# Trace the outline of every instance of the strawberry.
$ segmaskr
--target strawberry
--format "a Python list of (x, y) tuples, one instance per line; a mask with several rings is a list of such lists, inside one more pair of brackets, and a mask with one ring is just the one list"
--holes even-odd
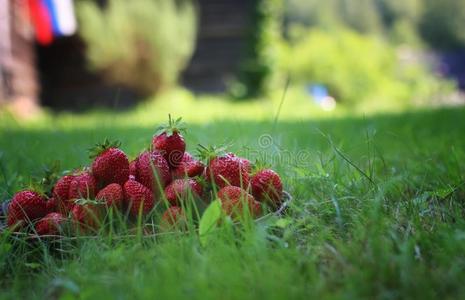
[(75, 176), (73, 175), (66, 175), (62, 177), (61, 177), (56, 183), (53, 189), (52, 195), (55, 200), (56, 200), (57, 204), (57, 209), (64, 213), (68, 212), (71, 208), (73, 203), (71, 202), (73, 201), (68, 201), (69, 199), (69, 193), (71, 181), (73, 180)]
[(74, 222), (75, 222), (76, 228), (79, 231), (96, 230), (100, 226), (103, 215), (101, 205), (95, 201), (89, 200), (85, 200), (83, 201), (78, 201), (73, 207), (71, 211), (71, 215)]
[(148, 214), (153, 208), (155, 203), (152, 192), (146, 187), (140, 183), (134, 180), (128, 180), (123, 187), (125, 198), (126, 206), (130, 208), (130, 212), (132, 216), (137, 217), (141, 209), (143, 215)]
[(250, 174), (252, 170), (252, 166), (251, 162), (247, 159), (246, 158), (238, 157), (238, 159), (245, 168), (249, 174)]
[(123, 204), (124, 198), (123, 190), (121, 186), (117, 183), (113, 183), (100, 190), (96, 197), (96, 200), (101, 200), (105, 202), (108, 207), (115, 206), (113, 207), (121, 208)]
[(128, 180), (129, 174), (129, 162), (125, 153), (120, 148), (120, 142), (111, 142), (107, 139), (101, 144), (97, 144), (94, 148), (90, 150), (91, 156), (94, 160), (92, 164), (92, 173), (99, 185), (104, 186), (113, 183), (117, 183), (122, 185)]
[(226, 214), (232, 216), (237, 217), (242, 215), (243, 211), (243, 204), (247, 203), (249, 209), (252, 216), (257, 217), (260, 213), (260, 203), (255, 200), (254, 197), (241, 188), (233, 186), (227, 186), (219, 190), (218, 197), (222, 203), (222, 207)]
[(203, 173), (205, 168), (204, 164), (200, 161), (195, 159), (187, 152), (185, 152), (181, 161), (178, 166), (174, 169), (172, 170), (171, 174), (174, 180), (175, 179), (199, 176)]
[(229, 152), (225, 155), (231, 157), (236, 158), (242, 163), (249, 172), (249, 174), (252, 170), (252, 165), (250, 161), (251, 160), (245, 159), (247, 158), (240, 157), (235, 154), (231, 152)]
[(96, 183), (95, 179), (92, 175), (85, 171), (81, 173), (74, 176), (70, 184), (69, 190), (68, 201), (73, 203), (77, 199), (90, 199), (94, 198), (96, 190)]
[(262, 202), (266, 201), (274, 207), (278, 207), (281, 202), (283, 192), (283, 188), (281, 179), (279, 175), (274, 171), (270, 169), (262, 169), (255, 173), (251, 179), (251, 183), (252, 193), (257, 200)]
[(47, 207), (45, 198), (37, 192), (29, 190), (25, 190), (15, 194), (8, 207), (7, 223), (9, 227), (13, 227), (18, 225), (17, 229), (26, 223), (29, 224), (34, 221), (43, 217), (47, 214)]
[(183, 226), (186, 224), (187, 220), (184, 212), (181, 207), (173, 206), (167, 209), (162, 216), (160, 224), (163, 230), (164, 229), (169, 229), (173, 227), (174, 226)]
[(138, 160), (137, 158), (133, 160), (129, 163), (129, 176), (134, 176), (132, 177), (137, 178), (137, 164)]
[(66, 218), (60, 213), (55, 212), (51, 212), (41, 219), (35, 225), (35, 230), (38, 235), (55, 235), (59, 234), (62, 230), (62, 225), (66, 222)]
[(243, 159), (238, 157), (233, 154), (220, 154), (223, 149), (219, 148), (219, 149), (213, 147), (207, 148), (202, 146), (199, 151), (201, 156), (207, 159), (208, 162), (206, 172), (206, 180), (215, 184), (220, 188), (230, 185), (234, 186), (247, 188), (249, 184), (249, 167)]
[(165, 196), (168, 201), (173, 205), (179, 204), (179, 201), (186, 200), (188, 199), (189, 195), (191, 195), (194, 197), (202, 197), (202, 187), (200, 183), (193, 179), (187, 178), (189, 179), (176, 179), (169, 185), (165, 189)]
[(58, 208), (58, 204), (56, 199), (52, 197), (53, 198), (49, 198), (46, 202), (46, 208), (48, 213), (56, 212)]
[(153, 148), (161, 153), (172, 169), (177, 167), (182, 160), (185, 150), (186, 146), (184, 138), (181, 133), (181, 131), (185, 131), (185, 127), (180, 118), (174, 121), (172, 120), (169, 114), (169, 123), (158, 128), (158, 132), (153, 138), (152, 142)]
[(187, 162), (191, 161), (195, 159), (189, 152), (185, 151), (181, 160), (181, 162)]
[(166, 185), (170, 182), (171, 178), (168, 163), (160, 153), (153, 151), (155, 152), (146, 151), (141, 154), (138, 159), (137, 166), (137, 180), (142, 184), (157, 194), (161, 193)]

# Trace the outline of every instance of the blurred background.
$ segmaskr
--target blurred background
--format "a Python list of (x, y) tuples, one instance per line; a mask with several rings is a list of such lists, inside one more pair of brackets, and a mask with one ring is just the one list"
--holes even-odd
[(175, 105), (200, 115), (206, 108), (228, 114), (228, 106), (220, 107), (221, 103), (228, 103), (242, 113), (254, 115), (268, 107), (275, 108), (285, 89), (292, 104), (287, 115), (320, 114), (341, 111), (371, 111), (402, 110), (420, 107), (461, 105), (465, 103), (465, 0), (150, 0), (0, 0), (0, 109), (27, 118), (45, 112), (79, 112), (97, 109), (126, 110), (139, 107), (171, 111)]

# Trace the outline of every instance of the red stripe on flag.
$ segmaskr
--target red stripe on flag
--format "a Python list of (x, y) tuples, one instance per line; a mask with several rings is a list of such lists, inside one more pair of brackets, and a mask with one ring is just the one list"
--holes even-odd
[(53, 34), (51, 18), (50, 13), (47, 9), (45, 4), (42, 0), (28, 0), (29, 9), (30, 13), (31, 21), (35, 30), (36, 39), (40, 45), (49, 45), (53, 40)]

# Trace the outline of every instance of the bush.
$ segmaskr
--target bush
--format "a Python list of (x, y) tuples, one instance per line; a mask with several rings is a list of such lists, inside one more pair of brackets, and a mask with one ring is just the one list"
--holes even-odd
[(194, 49), (197, 29), (196, 12), (194, 4), (189, 0), (168, 1), (164, 0), (139, 0), (135, 1), (119, 0), (109, 0), (106, 8), (102, 9), (95, 2), (87, 1), (78, 2), (77, 10), (80, 21), (80, 33), (87, 46), (87, 57), (91, 67), (104, 73), (108, 80), (125, 85), (145, 94), (151, 94), (162, 88), (172, 86), (176, 83), (181, 71), (185, 68), (190, 59)]
[(309, 84), (316, 83), (326, 85), (331, 95), (338, 100), (351, 106), (357, 105), (361, 103), (390, 103), (394, 105), (422, 102), (445, 88), (450, 86), (432, 74), (430, 70), (414, 59), (402, 62), (398, 59), (398, 53), (395, 48), (379, 38), (342, 29), (328, 32), (321, 30), (293, 29), (289, 43), (281, 45), (283, 50), (280, 59), (281, 70), (290, 74), (293, 81), (298, 84)]
[(465, 0), (424, 0), (426, 3), (426, 7), (425, 12), (422, 18), (420, 30), (424, 38), (435, 48), (448, 49), (465, 48), (465, 32), (464, 28), (465, 22)]
[(288, 24), (302, 24), (308, 26), (323, 28), (345, 27), (363, 33), (373, 33), (384, 34), (388, 37), (394, 37), (393, 41), (397, 43), (413, 42), (417, 43), (421, 37), (434, 49), (465, 48), (465, 31), (462, 27), (465, 22), (465, 0), (359, 0), (355, 1), (341, 0), (328, 0), (324, 1), (318, 0), (287, 0), (287, 9), (285, 14)]

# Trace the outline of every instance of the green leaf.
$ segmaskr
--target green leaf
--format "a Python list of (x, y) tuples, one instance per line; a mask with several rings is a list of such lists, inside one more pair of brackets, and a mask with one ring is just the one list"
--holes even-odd
[(275, 226), (276, 226), (280, 228), (285, 228), (291, 224), (292, 222), (293, 221), (287, 218), (281, 218), (276, 221)]
[(218, 221), (221, 220), (222, 214), (221, 202), (219, 200), (215, 200), (209, 205), (203, 214), (199, 226), (199, 236), (201, 244), (204, 246), (207, 244), (212, 232), (218, 225)]
[(24, 265), (28, 268), (33, 269), (37, 269), (41, 268), (41, 264), (37, 263), (25, 263)]
[(447, 198), (450, 195), (455, 192), (456, 188), (454, 187), (444, 187), (446, 188), (441, 188), (434, 191), (433, 190), (433, 195), (434, 195), (441, 199)]

